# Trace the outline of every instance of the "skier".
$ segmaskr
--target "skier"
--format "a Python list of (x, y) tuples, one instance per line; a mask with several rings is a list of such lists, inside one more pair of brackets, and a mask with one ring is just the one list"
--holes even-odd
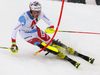
[[(33, 45), (35, 45), (41, 48), (42, 48), (47, 45), (47, 44), (50, 40), (51, 39), (49, 35), (48, 35), (44, 32), (37, 26), (37, 22), (41, 19), (42, 19), (50, 26), (46, 29), (45, 30), (48, 34), (49, 32), (52, 33), (50, 32), (54, 33), (54, 26), (53, 22), (49, 19), (41, 9), (41, 4), (39, 2), (35, 1), (34, 2), (30, 2), (29, 6), (30, 10), (24, 13), (20, 16), (16, 26), (13, 28), (11, 38), (12, 42), (11, 51), (13, 53), (17, 53), (18, 51), (18, 47), (16, 43), (16, 35), (18, 30), (19, 32), (19, 33), (24, 40)], [(80, 64), (81, 63), (78, 63), (70, 58), (59, 50), (63, 50), (61, 49), (68, 51), (69, 55), (70, 54), (76, 55), (81, 57), (86, 60), (90, 62), (91, 63), (93, 63), (94, 59), (86, 56), (84, 56), (84, 58), (83, 57), (83, 55), (77, 52), (73, 49), (69, 47), (68, 47), (62, 43), (56, 40), (53, 40), (50, 44), (46, 49), (43, 50), (53, 54), (57, 55), (59, 58), (67, 60), (71, 63), (72, 63), (77, 69)]]

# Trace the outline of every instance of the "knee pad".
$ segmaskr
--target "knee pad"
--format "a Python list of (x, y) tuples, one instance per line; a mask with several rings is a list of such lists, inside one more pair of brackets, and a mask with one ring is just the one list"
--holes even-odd
[(69, 54), (74, 54), (75, 52), (75, 50), (73, 48), (67, 47), (67, 50)]

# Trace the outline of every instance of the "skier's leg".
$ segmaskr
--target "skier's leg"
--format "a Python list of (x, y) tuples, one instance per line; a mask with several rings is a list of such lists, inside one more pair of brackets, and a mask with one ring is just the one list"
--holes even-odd
[(53, 46), (60, 49), (61, 50), (65, 50), (70, 54), (74, 54), (75, 52), (75, 50), (73, 48), (69, 47), (68, 47), (62, 43), (56, 40), (53, 40), (52, 42), (52, 46)]
[[(46, 51), (58, 56), (60, 58), (68, 61), (72, 64), (77, 68), (79, 67), (80, 63), (77, 62), (73, 60), (63, 53), (58, 50), (58, 49), (54, 47), (49, 45), (49, 46), (46, 47), (48, 48), (45, 48), (44, 52), (45, 51)], [(43, 48), (45, 46), (46, 46), (46, 45), (43, 41), (42, 43), (38, 44), (38, 47)]]
[[(67, 50), (69, 54), (74, 54), (75, 50), (69, 47), (68, 47), (62, 43), (58, 41), (54, 40), (53, 40), (50, 45), (55, 47), (61, 50)], [(44, 32), (38, 27), (37, 28), (37, 34), (40, 39), (43, 39), (41, 40), (45, 43), (48, 43), (50, 40), (51, 39), (49, 35), (48, 35)]]
[(58, 41), (54, 40), (52, 42), (52, 46), (53, 46), (61, 50), (67, 50), (68, 53), (74, 55), (78, 56), (91, 63), (92, 65), (95, 59), (82, 54), (74, 50), (73, 48), (69, 47), (68, 47), (62, 43)]
[[(37, 45), (38, 47), (42, 48), (47, 45), (45, 44), (48, 43), (50, 40), (50, 38), (48, 39), (49, 36), (40, 30), (40, 32), (30, 33), (28, 33), (20, 32), (21, 37), (26, 41), (33, 45)], [(50, 46), (46, 46), (48, 47), (43, 51), (46, 51), (56, 55), (60, 58), (68, 61), (73, 64), (77, 69), (80, 64), (66, 56), (65, 54), (61, 52), (56, 48), (52, 46), (48, 45)], [(39, 34), (44, 34), (40, 36)], [(43, 33), (40, 33), (41, 32)], [(38, 37), (38, 35), (39, 35), (39, 36)]]

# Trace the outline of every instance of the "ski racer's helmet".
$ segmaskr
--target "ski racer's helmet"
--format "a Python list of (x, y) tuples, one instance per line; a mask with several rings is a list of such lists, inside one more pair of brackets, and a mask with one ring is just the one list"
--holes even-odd
[(29, 7), (31, 12), (36, 11), (40, 11), (41, 9), (41, 4), (38, 2), (36, 1), (32, 2), (34, 1), (30, 2)]

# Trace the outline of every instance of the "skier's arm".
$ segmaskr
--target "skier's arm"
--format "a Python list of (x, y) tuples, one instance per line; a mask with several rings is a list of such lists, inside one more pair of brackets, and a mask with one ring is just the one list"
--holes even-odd
[(11, 37), (12, 45), (12, 46), (16, 46), (16, 37), (18, 30), (22, 27), (20, 22), (18, 21), (16, 26), (13, 28)]
[(42, 12), (41, 11), (42, 19), (50, 26), (48, 27), (53, 27), (54, 29), (54, 23)]
[(12, 42), (12, 46), (16, 46), (16, 35), (19, 29), (20, 31), (21, 27), (25, 25), (26, 24), (26, 20), (24, 16), (22, 16), (24, 15), (20, 16), (16, 26), (13, 28), (11, 38)]
[(45, 28), (45, 32), (50, 33), (54, 33), (55, 32), (54, 27), (54, 23), (42, 12), (41, 11), (42, 17), (42, 18), (49, 26), (46, 30)]
[(18, 48), (16, 44), (16, 37), (18, 30), (20, 30), (22, 26), (26, 24), (26, 20), (24, 16), (21, 16), (18, 21), (16, 26), (13, 28), (11, 38), (12, 42), (11, 51), (13, 53), (17, 53), (18, 52)]
[(18, 52), (18, 48), (16, 44), (16, 35), (18, 31), (21, 27), (21, 23), (18, 21), (17, 25), (13, 28), (11, 38), (12, 43), (11, 50), (12, 53), (17, 53)]

